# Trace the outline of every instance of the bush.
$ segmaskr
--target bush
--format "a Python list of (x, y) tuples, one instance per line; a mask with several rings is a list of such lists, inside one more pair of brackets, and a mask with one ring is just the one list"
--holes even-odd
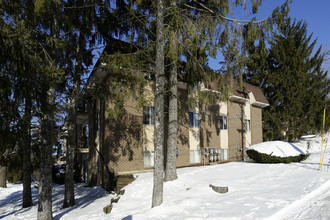
[(310, 154), (306, 154), (306, 155), (301, 154), (297, 156), (284, 157), (272, 156), (267, 154), (261, 153), (255, 150), (251, 149), (250, 149), (246, 151), (248, 156), (253, 160), (259, 163), (284, 163), (299, 162), (304, 160), (307, 159)]

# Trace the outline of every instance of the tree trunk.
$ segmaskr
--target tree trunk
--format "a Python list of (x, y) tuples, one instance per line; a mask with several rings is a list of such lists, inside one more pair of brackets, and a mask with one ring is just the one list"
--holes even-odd
[(75, 65), (74, 79), (73, 86), (73, 90), (71, 96), (69, 115), (68, 136), (68, 142), (66, 156), (66, 165), (65, 186), (64, 201), (63, 208), (75, 206), (74, 189), (74, 165), (75, 149), (77, 145), (77, 110), (79, 99), (80, 84), (82, 68), (82, 63), (80, 59), (78, 59), (79, 55), (80, 55), (79, 51), (81, 40), (82, 34), (81, 34), (78, 41), (79, 41), (76, 53), (77, 53), (76, 57), (77, 57)]
[(176, 64), (174, 64), (170, 73), (170, 87), (169, 108), (169, 120), (168, 127), (167, 148), (167, 156), (165, 176), (165, 181), (172, 181), (176, 179), (177, 179), (176, 167), (177, 145), (177, 110), (178, 112), (177, 103), (177, 83), (176, 85), (177, 78), (176, 69), (177, 71)]
[[(69, 131), (68, 142), (66, 156), (66, 163), (65, 182), (65, 186), (64, 199), (63, 208), (71, 207), (75, 205), (74, 190), (74, 169), (75, 141), (75, 133), (76, 125), (70, 122), (68, 127)], [(75, 119), (76, 117), (73, 115), (69, 116)], [(70, 121), (72, 120), (74, 119), (70, 119)]]
[(31, 98), (29, 94), (26, 95), (25, 104), (25, 111), (23, 121), (24, 119), (23, 134), (23, 150), (22, 148), (23, 154), (23, 202), (22, 207), (24, 208), (29, 207), (33, 205), (32, 201), (31, 186), (31, 181), (32, 167), (30, 154), (31, 144), (31, 112), (32, 102)]
[(6, 182), (7, 172), (7, 167), (5, 166), (0, 165), (0, 187), (3, 188), (7, 188)]
[[(177, 119), (178, 115), (177, 94), (177, 35), (175, 30), (172, 30), (170, 36), (171, 37), (170, 42), (173, 55), (174, 54), (171, 66), (169, 77), (169, 87), (170, 91), (169, 98), (169, 121), (168, 126), (167, 147), (166, 165), (165, 176), (165, 181), (172, 181), (177, 179), (176, 167), (177, 145)], [(176, 7), (176, 1), (172, 0), (171, 5), (172, 7)]]
[(54, 133), (53, 129), (54, 125), (55, 89), (52, 87), (50, 87), (47, 92), (46, 100), (42, 100), (42, 110), (43, 116), (41, 124), (41, 136), (40, 159), (40, 177), (39, 188), (38, 207), (38, 211), (37, 220), (53, 220), (52, 211), (52, 152)]
[(164, 6), (163, 0), (158, 0), (157, 2), (156, 41), (157, 39), (156, 52), (156, 63), (155, 61), (156, 69), (155, 67), (156, 72), (155, 101), (154, 99), (155, 107), (155, 121), (154, 142), (154, 146), (155, 150), (154, 155), (154, 177), (153, 188), (152, 203), (152, 207), (155, 207), (161, 205), (163, 201), (163, 177), (164, 161), (163, 157), (164, 143), (164, 86), (165, 82), (164, 69), (164, 48), (165, 44), (164, 37)]

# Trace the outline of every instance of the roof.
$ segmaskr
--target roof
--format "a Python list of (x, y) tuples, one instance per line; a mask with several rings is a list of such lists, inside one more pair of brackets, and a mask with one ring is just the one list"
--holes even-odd
[[(239, 102), (245, 102), (249, 100), (250, 100), (249, 94), (251, 91), (255, 99), (255, 102), (251, 103), (252, 105), (263, 108), (269, 106), (269, 103), (260, 88), (245, 82), (244, 81), (242, 87), (240, 87), (238, 80), (234, 79), (233, 82), (232, 88), (233, 88), (232, 92), (232, 96), (230, 98), (231, 100)], [(215, 91), (219, 90), (217, 86), (222, 77), (220, 76), (221, 77), (216, 77), (213, 81), (208, 83), (205, 86), (206, 89), (210, 89)], [(229, 81), (228, 79), (228, 83), (230, 83)]]
[(239, 84), (238, 80), (233, 80), (233, 96), (243, 99), (247, 100), (251, 99), (249, 97), (249, 92), (253, 92), (252, 93), (256, 101), (257, 102), (251, 104), (260, 107), (265, 107), (269, 106), (269, 102), (268, 101), (261, 90), (260, 87), (255, 86), (245, 82), (243, 82), (242, 89), (239, 85)]
[(256, 100), (256, 101), (270, 105), (268, 101), (261, 90), (260, 87), (255, 86), (247, 83), (244, 83), (243, 86), (247, 90), (252, 92)]
[[(255, 98), (255, 102), (251, 103), (252, 105), (263, 108), (269, 106), (269, 103), (259, 87), (243, 82), (243, 88), (241, 89), (239, 85), (238, 80), (233, 80), (233, 93), (230, 98), (234, 101), (245, 102), (249, 100), (249, 92), (252, 92)], [(104, 53), (112, 54), (119, 51), (120, 52), (125, 53), (129, 52), (136, 51), (136, 47), (130, 43), (126, 42), (113, 38), (112, 38), (107, 41), (107, 45), (103, 52)], [(87, 90), (91, 91), (96, 83), (102, 82), (107, 75), (107, 72), (100, 68), (106, 65), (100, 62), (100, 60), (98, 60), (88, 80), (87, 86), (83, 89), (86, 91)], [(210, 90), (218, 91), (218, 84), (222, 77), (223, 76), (217, 76), (213, 81), (204, 86)], [(180, 62), (178, 78), (183, 81), (183, 74), (180, 70), (185, 69), (185, 62)]]

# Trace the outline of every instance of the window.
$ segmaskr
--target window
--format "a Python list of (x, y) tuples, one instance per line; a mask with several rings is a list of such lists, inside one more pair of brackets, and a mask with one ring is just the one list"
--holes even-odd
[(189, 112), (189, 127), (192, 128), (199, 128), (199, 113), (195, 112)]
[(227, 116), (220, 116), (220, 129), (225, 130), (227, 129)]
[(88, 125), (84, 126), (86, 127), (81, 128), (80, 135), (80, 147), (84, 148), (88, 147)]
[(153, 167), (154, 165), (154, 151), (146, 151), (142, 152), (144, 153), (144, 167)]
[(221, 160), (228, 160), (228, 149), (220, 149), (220, 152)]
[(200, 153), (200, 150), (190, 150), (190, 163), (192, 164), (196, 163), (200, 163), (201, 162), (200, 155), (201, 157)]
[(245, 121), (245, 129), (246, 133), (248, 131), (250, 131), (250, 121), (251, 120), (247, 119)]
[(148, 125), (153, 125), (154, 123), (154, 107), (148, 106), (144, 106), (143, 109), (143, 124)]

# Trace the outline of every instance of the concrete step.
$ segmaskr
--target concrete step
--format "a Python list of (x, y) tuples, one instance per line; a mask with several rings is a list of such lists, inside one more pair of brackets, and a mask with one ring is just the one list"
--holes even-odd
[(126, 175), (128, 174), (124, 175), (119, 175), (117, 176), (117, 180), (116, 185), (117, 191), (119, 191), (124, 187), (131, 183), (135, 180), (134, 176), (131, 174)]

